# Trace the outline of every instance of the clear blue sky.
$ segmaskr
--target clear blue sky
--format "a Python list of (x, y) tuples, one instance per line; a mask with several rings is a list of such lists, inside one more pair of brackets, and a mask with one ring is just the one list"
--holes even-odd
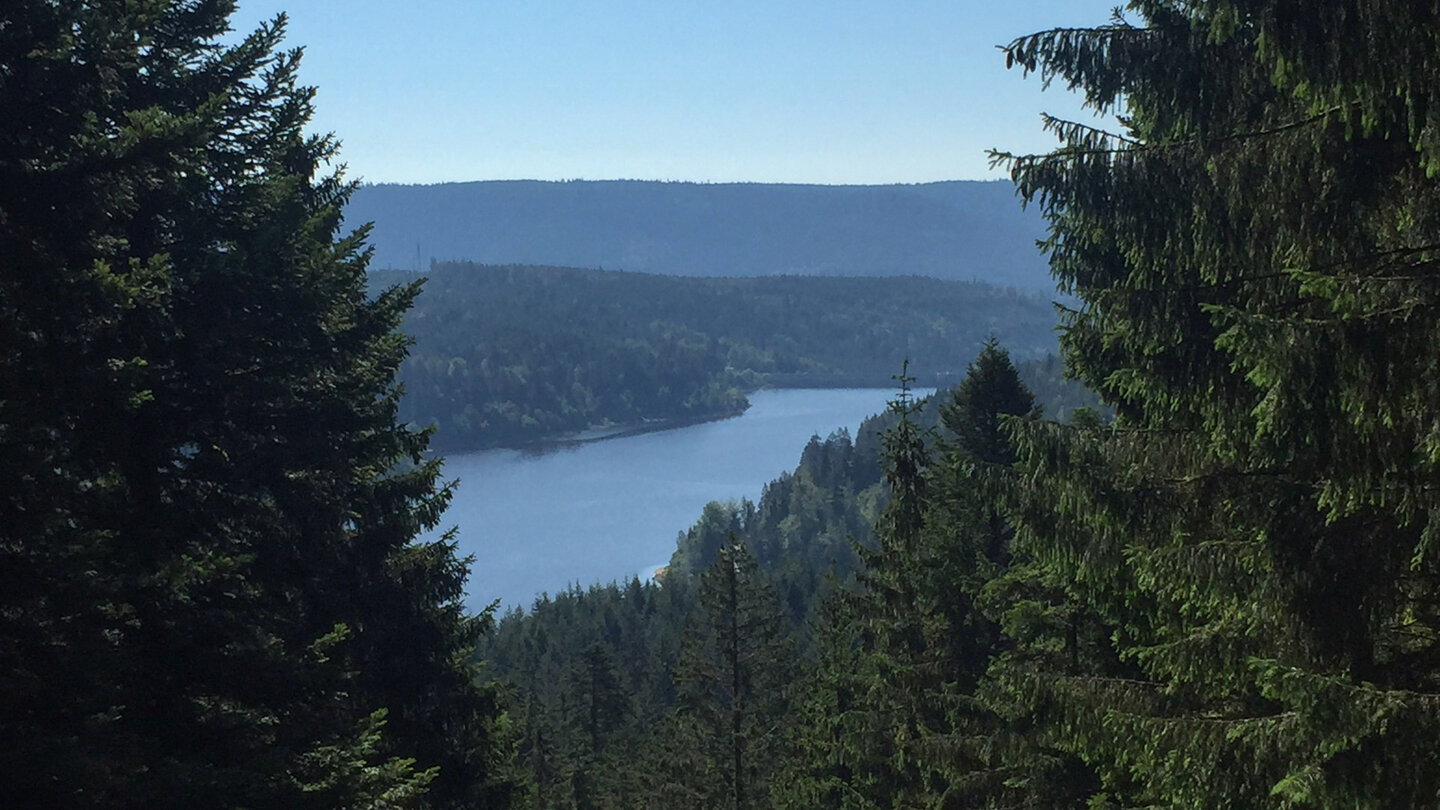
[(1060, 86), (1042, 94), (1040, 80), (1007, 70), (996, 46), (1043, 27), (1104, 24), (1115, 0), (646, 0), (241, 0), (233, 26), (243, 31), (283, 10), (291, 17), (287, 45), (305, 47), (302, 80), (318, 87), (316, 127), (339, 135), (351, 179), (417, 183), (491, 179), (637, 179), (870, 184), (998, 177), (987, 165), (986, 148), (1042, 152), (1055, 144), (1039, 130), (1041, 111), (1072, 118), (1083, 114)]

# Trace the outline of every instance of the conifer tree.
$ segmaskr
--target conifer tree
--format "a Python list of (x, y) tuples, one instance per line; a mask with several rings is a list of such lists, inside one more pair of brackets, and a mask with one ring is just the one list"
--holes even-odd
[(1014, 416), (1038, 416), (1035, 399), (1021, 380), (1006, 351), (992, 335), (968, 367), (966, 378), (952, 391), (950, 400), (941, 406), (941, 422), (952, 436), (952, 446), (971, 459), (989, 465), (1008, 465), (1014, 462), (1014, 450), (1008, 435), (1002, 428), (1002, 419)]
[(740, 810), (770, 806), (770, 777), (782, 748), (789, 709), (789, 686), (792, 680), (792, 644), (783, 627), (783, 612), (770, 586), (759, 579), (757, 565), (745, 545), (732, 535), (729, 543), (719, 549), (714, 563), (699, 578), (698, 601), (675, 674), (678, 705), (672, 724), (674, 745), (689, 749), (689, 754), (676, 762), (690, 762), (691, 772), (672, 772), (669, 779), (689, 788), (688, 806)]
[(624, 773), (634, 767), (634, 751), (607, 751), (607, 747), (628, 716), (630, 693), (622, 686), (612, 653), (603, 643), (596, 641), (587, 646), (570, 673), (568, 694), (570, 736), (578, 750), (572, 751), (571, 789), (575, 808), (584, 809), (625, 805), (614, 800), (621, 791)]
[(1121, 654), (1139, 670), (1135, 677), (1076, 677), (1054, 669), (1031, 680), (1070, 719), (1065, 748), (1093, 763), (1117, 802), (1179, 807), (1392, 807), (1433, 805), (1440, 794), (1440, 760), (1434, 753), (1440, 619), (1436, 609), (1437, 405), (1436, 253), (1440, 232), (1437, 10), (1431, 5), (1389, 1), (1139, 0), (1107, 27), (1046, 31), (1012, 43), (1007, 59), (1079, 90), (1097, 110), (1119, 113), (1116, 133), (1050, 120), (1063, 145), (1048, 156), (1005, 156), (1024, 197), (1038, 202), (1051, 221), (1050, 261), (1063, 289), (1080, 297), (1061, 338), (1069, 363), (1118, 413), (1114, 428), (1035, 426), (1023, 432), (1021, 459), (1027, 499), (1016, 543), (1081, 589), (1080, 598), (1114, 627)]
[(944, 645), (947, 672), (954, 698), (945, 720), (925, 754), (945, 777), (941, 807), (1077, 808), (1086, 806), (1094, 790), (1094, 778), (1077, 758), (1053, 750), (1044, 708), (1014, 686), (1014, 672), (1028, 671), (1037, 657), (1078, 660), (1082, 646), (1094, 641), (1075, 632), (1085, 621), (1045, 567), (1014, 548), (1009, 514), (1015, 455), (1010, 433), (1014, 428), (1041, 416), (1033, 395), (1021, 381), (1005, 349), (992, 338), (970, 364), (966, 377), (941, 407), (943, 453), (931, 471), (931, 494), (926, 517), (928, 543), (941, 561), (928, 587), (936, 594), (930, 602), (945, 613), (946, 632), (935, 640)]
[(609, 736), (623, 721), (628, 711), (626, 691), (621, 687), (612, 654), (601, 642), (594, 642), (586, 649), (578, 666), (572, 674), (572, 692), (579, 694), (574, 722), (582, 730), (591, 754), (598, 754), (604, 747)]
[(829, 605), (820, 670), (807, 689), (798, 740), (801, 751), (784, 807), (1084, 807), (1095, 790), (1094, 778), (1076, 757), (1053, 750), (1044, 707), (1014, 685), (1013, 670), (1024, 671), (1036, 658), (1077, 657), (1079, 647), (1095, 640), (1057, 631), (1055, 617), (1074, 613), (1063, 592), (1032, 560), (1013, 557), (1007, 512), (1013, 455), (1007, 422), (1033, 418), (1039, 413), (1003, 348), (991, 340), (972, 363), (966, 378), (939, 408), (945, 430), (932, 453), (915, 421), (916, 408), (904, 387), (893, 408), (900, 419), (885, 439), (891, 502), (876, 532), (881, 547), (867, 552), (856, 592), (842, 594)]
[(422, 460), (427, 438), (397, 427), (395, 375), (406, 341), (394, 331), (415, 287), (366, 296), (364, 231), (340, 236), (340, 213), (352, 186), (324, 169), (337, 150), (332, 138), (306, 134), (313, 92), (297, 83), (298, 51), (282, 51), (283, 16), (232, 45), (221, 43), (234, 3), (224, 1), (105, 3), (17, 0), (0, 9), (0, 317), (0, 635), (0, 792), (12, 806), (103, 807), (499, 806), (505, 801), (503, 721), (493, 694), (477, 686), (466, 658), (483, 621), (461, 610), (464, 569), (450, 542), (412, 543), (420, 529), (434, 525), (447, 498), (435, 463)]
[(889, 409), (898, 421), (882, 436), (889, 501), (876, 527), (877, 548), (858, 548), (863, 565), (854, 591), (838, 591), (824, 608), (819, 668), (806, 685), (796, 733), (796, 754), (781, 797), (781, 807), (828, 806), (850, 808), (930, 806), (946, 789), (944, 770), (929, 754), (932, 741), (950, 730), (947, 716), (957, 700), (947, 638), (953, 616), (938, 586), (948, 573), (947, 561), (927, 530), (927, 513), (933, 496), (932, 453), (926, 432), (916, 420), (925, 403), (912, 395), (907, 365), (898, 378), (901, 388)]
[(965, 649), (956, 649), (951, 658), (969, 671), (964, 680), (966, 689), (974, 689), (998, 643), (998, 626), (976, 608), (976, 601), (989, 580), (1001, 574), (1010, 563), (1012, 530), (1002, 513), (1002, 487), (1014, 458), (1014, 450), (1004, 421), (1013, 418), (1038, 418), (1040, 414), (1033, 395), (1023, 384), (1005, 349), (991, 337), (967, 369), (967, 375), (941, 407), (941, 421), (947, 432), (944, 457), (931, 476), (935, 479), (928, 521), (937, 546), (949, 549), (958, 562), (950, 573), (954, 580), (936, 586), (965, 594), (952, 608), (954, 622), (969, 628), (954, 637)]

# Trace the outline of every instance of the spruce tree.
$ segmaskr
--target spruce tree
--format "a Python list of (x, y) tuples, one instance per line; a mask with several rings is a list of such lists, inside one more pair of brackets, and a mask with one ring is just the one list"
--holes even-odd
[(676, 765), (688, 763), (690, 771), (672, 771), (667, 778), (689, 793), (684, 806), (740, 809), (770, 807), (770, 779), (782, 750), (789, 709), (789, 687), (793, 677), (793, 644), (784, 631), (782, 609), (771, 588), (759, 578), (757, 565), (746, 547), (732, 534), (729, 542), (718, 550), (715, 562), (699, 576), (698, 603), (690, 623), (675, 676), (678, 705), (671, 724), (673, 745), (687, 752), (673, 758)]
[(966, 377), (951, 393), (950, 400), (941, 406), (941, 421), (952, 437), (950, 445), (975, 461), (993, 465), (1008, 465), (1014, 462), (1014, 451), (1008, 435), (1002, 428), (1002, 420), (1009, 416), (1039, 416), (1034, 397), (1021, 380), (1006, 351), (992, 335), (968, 367)]
[(907, 365), (898, 379), (902, 387), (888, 409), (897, 421), (882, 436), (889, 500), (876, 526), (877, 548), (857, 548), (863, 565), (853, 591), (837, 591), (824, 608), (819, 668), (806, 685), (796, 735), (797, 753), (780, 799), (783, 807), (832, 806), (850, 808), (931, 806), (947, 789), (946, 766), (933, 756), (935, 741), (952, 730), (950, 715), (965, 698), (957, 689), (951, 639), (955, 617), (954, 558), (934, 543), (927, 516), (935, 497), (931, 440), (917, 420), (926, 403), (912, 395)]
[(1114, 428), (1037, 426), (1023, 432), (1024, 506), (1016, 545), (1050, 566), (1107, 622), (1137, 677), (1076, 676), (1052, 669), (1033, 678), (1069, 719), (1069, 738), (1057, 743), (1094, 764), (1117, 802), (1198, 808), (1431, 806), (1440, 794), (1440, 760), (1434, 753), (1440, 619), (1436, 609), (1437, 419), (1436, 247), (1440, 240), (1437, 10), (1432, 5), (1384, 0), (1318, 2), (1137, 0), (1107, 27), (1047, 31), (1018, 40), (1006, 50), (1009, 61), (1080, 90), (1096, 110), (1118, 113), (1119, 132), (1051, 120), (1063, 146), (1048, 155), (1006, 157), (1023, 196), (1040, 204), (1051, 223), (1050, 258), (1061, 287), (1079, 298), (1061, 339), (1069, 363), (1117, 412)]
[(233, 44), (222, 43), (233, 3), (223, 1), (108, 3), (15, 1), (0, 11), (0, 257), (0, 555), (0, 793), (14, 806), (118, 807), (467, 806), (504, 803), (502, 720), (493, 694), (477, 686), (465, 660), (483, 620), (462, 613), (464, 569), (449, 541), (413, 543), (418, 531), (435, 524), (447, 498), (435, 462), (422, 460), (427, 438), (397, 427), (394, 375), (406, 346), (395, 330), (415, 287), (366, 296), (364, 231), (340, 235), (340, 213), (352, 186), (324, 168), (337, 154), (332, 138), (306, 134), (313, 91), (297, 83), (298, 51), (282, 51), (283, 16)]
[(944, 729), (926, 751), (945, 778), (941, 807), (1085, 808), (1096, 788), (1095, 778), (1077, 757), (1053, 748), (1054, 720), (1030, 690), (1018, 687), (1014, 675), (1031, 671), (1037, 661), (1065, 660), (1072, 674), (1099, 672), (1093, 650), (1108, 650), (1091, 617), (1082, 613), (1050, 570), (1013, 545), (1011, 513), (1015, 485), (1013, 431), (1040, 418), (1040, 409), (1004, 349), (993, 339), (987, 342), (941, 409), (943, 453), (932, 470), (927, 525), (928, 543), (945, 562), (929, 585), (946, 616), (945, 658), (955, 698)]
[(1096, 640), (1063, 630), (1090, 626), (1075, 615), (1064, 591), (1041, 565), (1011, 551), (1012, 425), (1039, 415), (1033, 397), (1021, 382), (1004, 349), (991, 340), (971, 364), (966, 378), (938, 408), (945, 429), (932, 450), (917, 422), (918, 408), (904, 386), (892, 409), (899, 418), (885, 438), (890, 503), (876, 533), (880, 548), (863, 551), (865, 563), (854, 592), (842, 592), (828, 604), (819, 671), (808, 685), (797, 740), (800, 752), (783, 806), (1079, 808), (1088, 804), (1096, 781), (1078, 758), (1053, 748), (1053, 730), (1045, 707), (1011, 676), (1037, 660), (1080, 659), (1078, 650)]
[(601, 642), (594, 642), (583, 652), (579, 665), (572, 673), (571, 691), (577, 698), (571, 723), (578, 726), (591, 754), (599, 754), (611, 733), (623, 722), (629, 710), (627, 691), (621, 686), (612, 653)]

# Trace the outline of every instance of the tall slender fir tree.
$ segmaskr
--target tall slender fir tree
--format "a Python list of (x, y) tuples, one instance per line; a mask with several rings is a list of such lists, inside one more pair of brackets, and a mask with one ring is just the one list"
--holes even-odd
[(743, 809), (770, 807), (770, 778), (783, 751), (793, 673), (793, 644), (784, 627), (784, 613), (771, 587), (759, 578), (757, 564), (745, 545), (732, 533), (729, 542), (717, 551), (715, 562), (699, 576), (697, 603), (675, 673), (678, 704), (671, 727), (677, 731), (673, 744), (691, 749), (688, 756), (679, 760), (701, 766), (689, 773), (673, 772), (669, 777), (688, 786), (694, 807)]

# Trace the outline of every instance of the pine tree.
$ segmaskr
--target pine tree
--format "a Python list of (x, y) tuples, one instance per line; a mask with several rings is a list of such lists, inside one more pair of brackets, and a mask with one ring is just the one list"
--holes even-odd
[(688, 793), (685, 806), (739, 809), (770, 806), (770, 778), (783, 743), (789, 708), (788, 688), (793, 678), (793, 645), (783, 629), (783, 611), (770, 586), (759, 579), (757, 565), (744, 544), (732, 535), (729, 543), (719, 549), (716, 560), (699, 578), (698, 601), (675, 674), (678, 706), (672, 721), (672, 744), (688, 753), (676, 758), (676, 764), (687, 763), (690, 771), (672, 771), (667, 778)]
[(113, 4), (16, 0), (0, 12), (0, 270), (0, 586), (0, 794), (15, 806), (456, 806), (504, 802), (503, 721), (493, 694), (477, 686), (466, 656), (485, 620), (462, 613), (464, 569), (449, 541), (413, 544), (417, 531), (435, 524), (449, 494), (437, 486), (438, 465), (422, 460), (427, 437), (397, 427), (394, 376), (406, 345), (394, 330), (416, 287), (366, 296), (363, 231), (340, 237), (340, 212), (352, 186), (322, 169), (336, 154), (332, 138), (306, 135), (313, 91), (296, 83), (299, 51), (280, 51), (283, 16), (233, 45), (220, 44), (234, 3), (215, 0)]
[(927, 752), (931, 743), (949, 728), (946, 718), (957, 699), (944, 641), (953, 614), (936, 601), (947, 562), (930, 541), (926, 514), (932, 499), (932, 453), (926, 432), (916, 420), (924, 405), (911, 394), (907, 364), (898, 378), (901, 388), (889, 407), (897, 422), (882, 437), (889, 501), (876, 526), (877, 548), (858, 548), (863, 565), (854, 591), (838, 591), (824, 608), (819, 667), (805, 687), (796, 736), (796, 751), (780, 801), (783, 807), (828, 806), (850, 808), (930, 806), (945, 790), (944, 774)]
[(1430, 5), (1380, 0), (1326, 2), (1143, 0), (1129, 4), (1138, 17), (1091, 30), (1054, 30), (1017, 40), (1007, 50), (1010, 61), (1079, 89), (1097, 110), (1118, 112), (1123, 131), (1112, 134), (1057, 120), (1048, 124), (1065, 144), (1051, 155), (1006, 157), (1023, 196), (1038, 201), (1051, 222), (1050, 262), (1063, 288), (1082, 302), (1067, 318), (1062, 342), (1069, 363), (1118, 413), (1114, 429), (1039, 427), (1026, 430), (1020, 457), (1029, 498), (1015, 543), (1081, 589), (1081, 600), (1117, 628), (1113, 636), (1139, 677), (1075, 677), (1053, 669), (1034, 678), (1071, 719), (1066, 748), (1094, 763), (1118, 802), (1180, 807), (1389, 807), (1433, 805), (1440, 794), (1440, 760), (1433, 754), (1440, 617), (1436, 612), (1437, 419), (1435, 250), (1440, 241), (1436, 76), (1440, 63), (1437, 10)]
[(899, 419), (885, 439), (891, 502), (876, 532), (881, 547), (867, 551), (855, 593), (842, 593), (828, 605), (821, 665), (806, 692), (798, 740), (801, 752), (785, 807), (1085, 807), (1096, 781), (1078, 758), (1053, 749), (1047, 709), (1011, 677), (1037, 660), (1078, 659), (1081, 646), (1096, 646), (1092, 626), (1076, 614), (1062, 587), (1028, 557), (1013, 554), (1009, 521), (1012, 449), (1007, 433), (1012, 421), (1034, 419), (1039, 412), (1002, 347), (991, 340), (972, 363), (966, 378), (939, 408), (945, 431), (933, 453), (917, 423), (918, 410), (905, 389), (892, 407)]
[(1039, 416), (1034, 397), (1021, 380), (1006, 351), (992, 335), (968, 367), (966, 378), (952, 391), (950, 401), (941, 406), (941, 421), (952, 436), (952, 447), (978, 462), (993, 465), (1008, 465), (1014, 462), (1014, 450), (1007, 434), (1002, 428), (1002, 419), (1012, 416)]
[(613, 655), (601, 642), (594, 642), (586, 649), (578, 667), (572, 674), (572, 691), (578, 695), (574, 721), (582, 730), (592, 755), (601, 751), (611, 733), (620, 726), (628, 712), (628, 695), (621, 685), (615, 667)]

